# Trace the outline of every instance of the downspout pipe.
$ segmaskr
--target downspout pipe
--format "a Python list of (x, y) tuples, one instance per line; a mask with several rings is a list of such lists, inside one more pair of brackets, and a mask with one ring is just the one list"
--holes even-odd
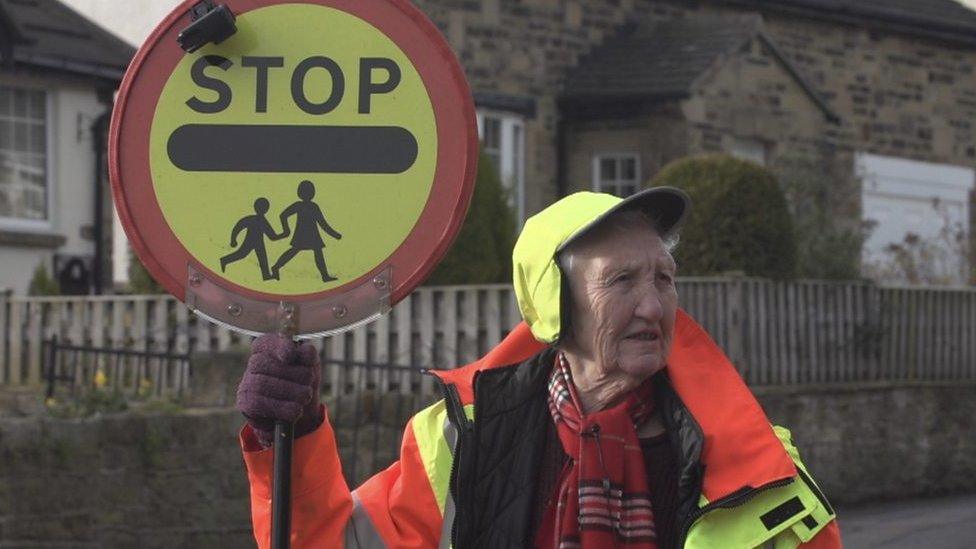
[(107, 110), (96, 118), (91, 127), (94, 157), (94, 208), (93, 217), (94, 259), (92, 267), (92, 294), (102, 296), (104, 289), (103, 269), (105, 257), (104, 226), (104, 176), (106, 168), (105, 162), (107, 141), (106, 136), (112, 110)]

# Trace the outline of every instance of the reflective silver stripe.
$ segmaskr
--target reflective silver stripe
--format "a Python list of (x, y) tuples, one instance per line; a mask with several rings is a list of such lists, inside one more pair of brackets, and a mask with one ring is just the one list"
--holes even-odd
[(344, 547), (348, 548), (365, 549), (385, 549), (386, 545), (374, 526), (368, 514), (363, 507), (356, 493), (354, 491), (352, 495), (353, 503), (353, 510), (350, 519), (345, 528), (344, 543)]
[[(453, 526), (456, 512), (455, 504), (449, 486), (445, 499), (441, 536), (439, 546), (440, 549), (450, 549)], [(458, 439), (458, 432), (455, 426), (451, 423), (449, 419), (445, 418), (444, 425), (444, 437), (451, 451), (453, 458), (456, 458), (456, 447)]]

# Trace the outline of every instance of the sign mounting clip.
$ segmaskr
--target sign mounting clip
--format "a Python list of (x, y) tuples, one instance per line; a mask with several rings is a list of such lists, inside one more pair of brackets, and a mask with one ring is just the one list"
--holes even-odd
[(190, 8), (191, 24), (179, 33), (177, 41), (181, 48), (188, 53), (193, 53), (208, 43), (218, 44), (230, 37), (236, 32), (235, 16), (227, 6), (223, 4), (215, 7), (212, 0), (202, 0)]

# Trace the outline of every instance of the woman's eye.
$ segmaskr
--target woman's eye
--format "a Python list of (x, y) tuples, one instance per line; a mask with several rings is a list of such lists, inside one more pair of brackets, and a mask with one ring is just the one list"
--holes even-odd
[(672, 282), (672, 278), (669, 274), (665, 273), (658, 273), (658, 279), (663, 282), (668, 283)]
[(628, 282), (631, 278), (632, 277), (628, 274), (620, 274), (615, 277), (611, 280), (611, 284), (615, 284)]

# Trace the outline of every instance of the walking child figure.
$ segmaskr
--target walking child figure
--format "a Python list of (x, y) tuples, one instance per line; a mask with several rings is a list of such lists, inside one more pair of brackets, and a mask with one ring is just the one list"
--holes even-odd
[(236, 248), (238, 236), (242, 231), (246, 232), (240, 248), (221, 258), (221, 271), (225, 272), (228, 264), (238, 261), (246, 257), (253, 251), (257, 257), (263, 280), (270, 280), (272, 276), (269, 270), (264, 238), (266, 237), (273, 241), (284, 238), (287, 234), (276, 235), (265, 216), (269, 210), (270, 204), (266, 198), (261, 197), (255, 200), (254, 207), (255, 214), (246, 216), (239, 220), (232, 230), (230, 245)]
[(297, 194), (301, 200), (290, 205), (279, 215), (283, 229), (282, 236), (287, 236), (291, 233), (288, 218), (292, 215), (296, 216), (294, 235), (290, 243), (291, 247), (280, 256), (271, 269), (271, 278), (280, 279), (279, 270), (287, 263), (300, 251), (307, 250), (313, 250), (315, 261), (323, 282), (329, 282), (337, 279), (328, 273), (323, 252), (325, 245), (323, 240), (319, 233), (319, 228), (338, 241), (343, 236), (330, 226), (326, 221), (320, 208), (312, 199), (315, 194), (315, 186), (311, 181), (305, 180), (298, 185)]

